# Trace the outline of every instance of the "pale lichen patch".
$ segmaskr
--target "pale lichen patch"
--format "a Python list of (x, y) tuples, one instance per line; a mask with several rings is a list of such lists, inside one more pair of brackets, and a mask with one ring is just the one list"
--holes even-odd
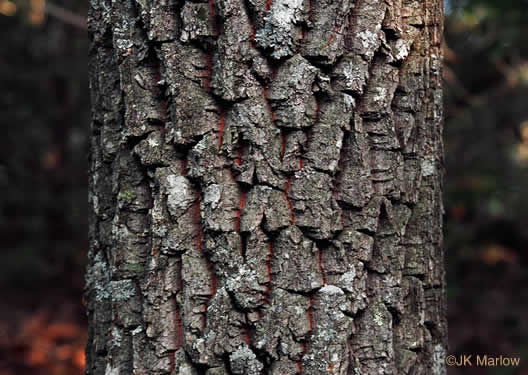
[(435, 174), (436, 169), (434, 160), (428, 159), (424, 159), (421, 164), (422, 176), (425, 177), (430, 176)]
[(135, 285), (133, 281), (128, 279), (124, 280), (110, 281), (110, 286), (112, 298), (112, 301), (119, 302), (126, 301), (133, 297), (136, 293)]
[(195, 200), (195, 196), (193, 194), (193, 190), (191, 185), (187, 178), (183, 176), (169, 175), (167, 178), (168, 187), (167, 185), (167, 206), (170, 214), (178, 217), (182, 210), (189, 208)]
[(254, 352), (246, 345), (242, 345), (229, 356), (230, 366), (233, 374), (240, 375), (259, 375), (264, 367), (262, 363), (258, 360)]
[(257, 31), (255, 40), (262, 48), (271, 50), (271, 57), (278, 59), (293, 55), (295, 51), (295, 35), (294, 31), (296, 23), (301, 20), (303, 7), (303, 0), (276, 0), (272, 2), (270, 12), (265, 18), (265, 27)]
[(212, 209), (216, 209), (218, 205), (221, 198), (222, 192), (222, 186), (218, 184), (212, 184), (205, 189), (204, 196), (204, 203), (206, 204), (210, 204)]
[(441, 344), (437, 344), (434, 348), (433, 357), (432, 362), (433, 360), (432, 373), (434, 375), (445, 375), (446, 373), (446, 368), (445, 364), (446, 356), (446, 352), (443, 345)]

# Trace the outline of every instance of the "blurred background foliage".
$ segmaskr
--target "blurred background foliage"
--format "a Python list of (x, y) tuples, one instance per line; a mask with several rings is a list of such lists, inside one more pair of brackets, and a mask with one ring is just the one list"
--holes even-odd
[(454, 0), (446, 3), (444, 84), (445, 90), (445, 162), (446, 166), (445, 193), (445, 245), (447, 253), (447, 264), (450, 353), (513, 355), (521, 357), (521, 368), (449, 368), (450, 374), (528, 374), (528, 272), (528, 256), (525, 252), (528, 238), (528, 95), (528, 0)]
[[(87, 165), (89, 106), (87, 71), (88, 39), (84, 20), (88, 5), (86, 0), (0, 0), (0, 32), (3, 38), (0, 53), (0, 120), (4, 132), (0, 140), (0, 232), (2, 248), (0, 267), (0, 375), (24, 374), (81, 374), (84, 360), (82, 352), (86, 329), (81, 298), (87, 243)], [(445, 220), (450, 338), (450, 353), (520, 355), (521, 368), (449, 368), (449, 374), (528, 374), (528, 256), (524, 251), (528, 241), (528, 129), (528, 24), (528, 0), (451, 0), (446, 2), (445, 50)]]
[(84, 18), (88, 5), (87, 1), (54, 0), (52, 4), (43, 0), (0, 0), (0, 104), (2, 132), (0, 139), (0, 245), (2, 249), (0, 263), (0, 375), (21, 374), (72, 375), (82, 373), (84, 341), (86, 335), (84, 313), (81, 301), (84, 267), (87, 250), (87, 141), (90, 114), (87, 70), (88, 39)]

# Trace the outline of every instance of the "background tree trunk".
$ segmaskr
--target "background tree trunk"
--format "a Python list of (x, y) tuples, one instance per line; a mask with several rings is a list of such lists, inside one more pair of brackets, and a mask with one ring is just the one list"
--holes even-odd
[(152, 374), (342, 374), (444, 374), (446, 339), (441, 195), (442, 147), (441, 39), (443, 12), (442, 0), (212, 0), (208, 2), (173, 0), (91, 0), (91, 90), (92, 94), (91, 247), (87, 281), (87, 295), (90, 329), (87, 350), (87, 374)]

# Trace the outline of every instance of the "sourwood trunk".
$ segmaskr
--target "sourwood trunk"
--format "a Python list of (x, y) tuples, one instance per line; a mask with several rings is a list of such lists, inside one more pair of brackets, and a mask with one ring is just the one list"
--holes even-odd
[(90, 63), (92, 105), (90, 202), (93, 208), (87, 287), (89, 338), (87, 349), (87, 375), (180, 375), (401, 374), (445, 374), (446, 327), (442, 229), (442, 106), (441, 73), (442, 0), (157, 0), (91, 0), (89, 24), (91, 38)]

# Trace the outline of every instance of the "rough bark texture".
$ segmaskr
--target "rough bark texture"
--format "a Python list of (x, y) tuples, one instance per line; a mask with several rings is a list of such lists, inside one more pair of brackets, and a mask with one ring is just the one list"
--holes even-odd
[(443, 13), (442, 0), (134, 0), (91, 0), (91, 86), (93, 103), (91, 193), (92, 214), (90, 263), (87, 276), (87, 295), (90, 330), (87, 352), (87, 374), (285, 375), (294, 374), (444, 374), (446, 336), (441, 197), (442, 149), (441, 36)]

